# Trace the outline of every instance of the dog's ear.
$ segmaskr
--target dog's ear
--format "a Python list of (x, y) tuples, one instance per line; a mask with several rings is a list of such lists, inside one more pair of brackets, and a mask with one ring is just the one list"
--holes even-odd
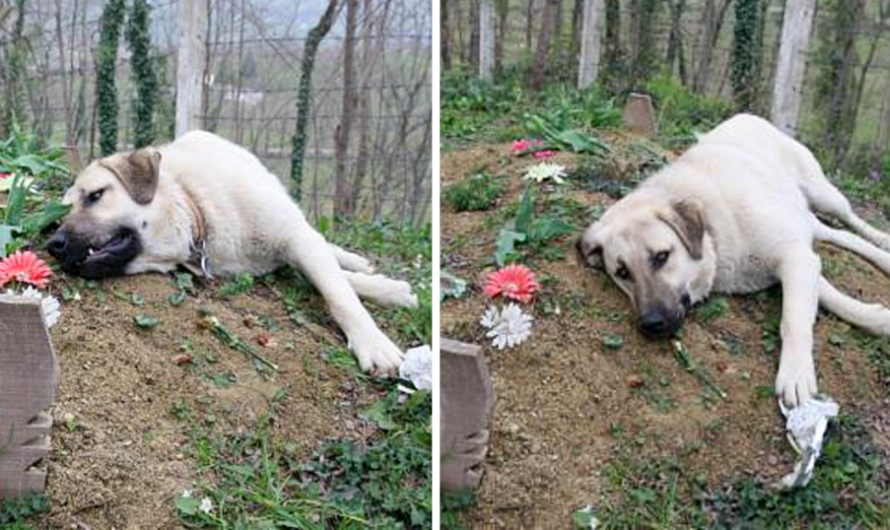
[(136, 203), (144, 205), (153, 201), (158, 184), (161, 153), (154, 148), (142, 148), (124, 156), (119, 163), (114, 164), (116, 175)]
[(665, 212), (659, 212), (658, 217), (673, 229), (693, 259), (698, 260), (702, 258), (702, 253), (705, 228), (701, 206), (696, 202), (689, 200), (679, 200), (671, 203), (670, 209)]
[(582, 264), (600, 270), (605, 270), (602, 244), (596, 236), (596, 232), (594, 226), (580, 236), (576, 241), (575, 247), (577, 252), (577, 255)]

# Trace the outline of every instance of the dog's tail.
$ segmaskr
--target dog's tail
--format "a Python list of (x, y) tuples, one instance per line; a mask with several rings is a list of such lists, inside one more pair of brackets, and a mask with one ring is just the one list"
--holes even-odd
[(882, 305), (862, 302), (838, 290), (822, 276), (819, 282), (819, 302), (822, 307), (847, 322), (877, 335), (890, 335), (890, 310)]

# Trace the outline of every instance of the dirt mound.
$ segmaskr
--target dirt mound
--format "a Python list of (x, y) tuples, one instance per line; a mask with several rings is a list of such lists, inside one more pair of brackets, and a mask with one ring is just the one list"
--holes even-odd
[[(325, 437), (352, 437), (360, 427), (355, 420), (357, 407), (377, 396), (351, 382), (347, 373), (324, 361), (321, 354), (342, 343), (333, 328), (307, 323), (297, 327), (290, 319), (273, 286), (259, 286), (249, 293), (225, 299), (216, 298), (214, 285), (201, 288), (178, 307), (167, 299), (178, 290), (168, 276), (146, 275), (90, 284), (70, 278), (55, 282), (56, 287), (67, 294), (60, 323), (52, 329), (53, 342), (61, 363), (61, 384), (49, 463), (48, 495), (53, 510), (42, 522), (45, 528), (178, 528), (172, 500), (199, 479), (195, 450), (189, 445), (189, 424), (180, 420), (183, 411), (193, 411), (200, 422), (216, 422), (233, 432), (249, 428), (272, 407), (276, 408), (273, 436), (285, 437), (294, 444), (297, 456), (308, 455)], [(210, 311), (224, 326), (280, 368), (270, 378), (262, 378), (248, 359), (226, 346), (201, 322)], [(141, 315), (158, 318), (159, 322), (153, 329), (143, 329), (133, 319)], [(180, 364), (186, 355), (193, 361)]]
[[(485, 465), (485, 477), (470, 521), (477, 527), (533, 528), (569, 526), (573, 509), (608, 502), (608, 486), (621, 478), (606, 475), (618, 453), (630, 451), (643, 458), (683, 454), (686, 475), (713, 487), (745, 472), (769, 480), (788, 472), (794, 460), (772, 390), (778, 358), (778, 323), (780, 295), (777, 291), (719, 301), (697, 310), (684, 327), (682, 342), (708, 379), (727, 393), (724, 400), (680, 363), (670, 342), (645, 340), (635, 329), (627, 299), (604, 274), (583, 268), (574, 257), (574, 234), (547, 242), (546, 251), (528, 251), (522, 261), (537, 273), (544, 286), (532, 309), (535, 319), (531, 340), (516, 349), (502, 351), (486, 348), (497, 397), (490, 455)], [(507, 190), (492, 211), (455, 213), (443, 205), (441, 229), (444, 268), (475, 286), (466, 297), (442, 304), (442, 335), (487, 345), (478, 321), (487, 302), (479, 287), (486, 274), (493, 270), (497, 234), (521, 194), (521, 173), (537, 161), (509, 156), (510, 145), (482, 145), (442, 154), (443, 188), (482, 169), (496, 175), (506, 175)], [(884, 418), (874, 429), (886, 441), (886, 416), (878, 413), (888, 392), (855, 332), (833, 317), (822, 314), (816, 329), (816, 348), (820, 388), (839, 402), (842, 410), (866, 411), (862, 417)], [(846, 291), (865, 299), (890, 302), (890, 281), (866, 263), (846, 254), (823, 249), (827, 273)], [(541, 194), (571, 213), (567, 219), (579, 230), (591, 220), (591, 214), (615, 202), (614, 194), (599, 193), (589, 182), (572, 181), (568, 186), (552, 188)], [(639, 176), (631, 166), (616, 172), (603, 171), (592, 178), (605, 181)], [(560, 154), (555, 161), (575, 169), (592, 163), (574, 155)]]

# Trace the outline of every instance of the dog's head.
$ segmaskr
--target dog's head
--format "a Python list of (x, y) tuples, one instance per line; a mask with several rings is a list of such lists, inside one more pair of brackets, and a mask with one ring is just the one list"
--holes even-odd
[(129, 153), (112, 155), (94, 162), (81, 172), (62, 200), (73, 208), (60, 228), (47, 243), (48, 252), (58, 260), (66, 272), (89, 278), (100, 278), (124, 273), (128, 264), (138, 257), (143, 250), (143, 235), (152, 219), (153, 203), (158, 184), (161, 154), (156, 149), (146, 148)]
[(577, 249), (585, 265), (604, 270), (628, 296), (634, 305), (641, 331), (649, 337), (670, 336), (680, 329), (692, 304), (707, 296), (713, 282), (716, 260), (699, 203), (688, 200), (665, 200), (646, 193), (630, 195), (610, 208), (599, 221), (591, 225), (578, 240)]

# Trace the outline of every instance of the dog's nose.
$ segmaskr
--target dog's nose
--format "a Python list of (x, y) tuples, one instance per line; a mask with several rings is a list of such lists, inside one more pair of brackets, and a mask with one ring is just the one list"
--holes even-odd
[(58, 258), (65, 254), (68, 246), (68, 237), (66, 232), (62, 230), (59, 230), (49, 239), (46, 245), (47, 250), (53, 257)]
[(667, 324), (662, 313), (658, 311), (648, 311), (641, 316), (640, 323), (640, 327), (644, 334), (651, 336), (659, 336), (664, 334), (667, 329)]

